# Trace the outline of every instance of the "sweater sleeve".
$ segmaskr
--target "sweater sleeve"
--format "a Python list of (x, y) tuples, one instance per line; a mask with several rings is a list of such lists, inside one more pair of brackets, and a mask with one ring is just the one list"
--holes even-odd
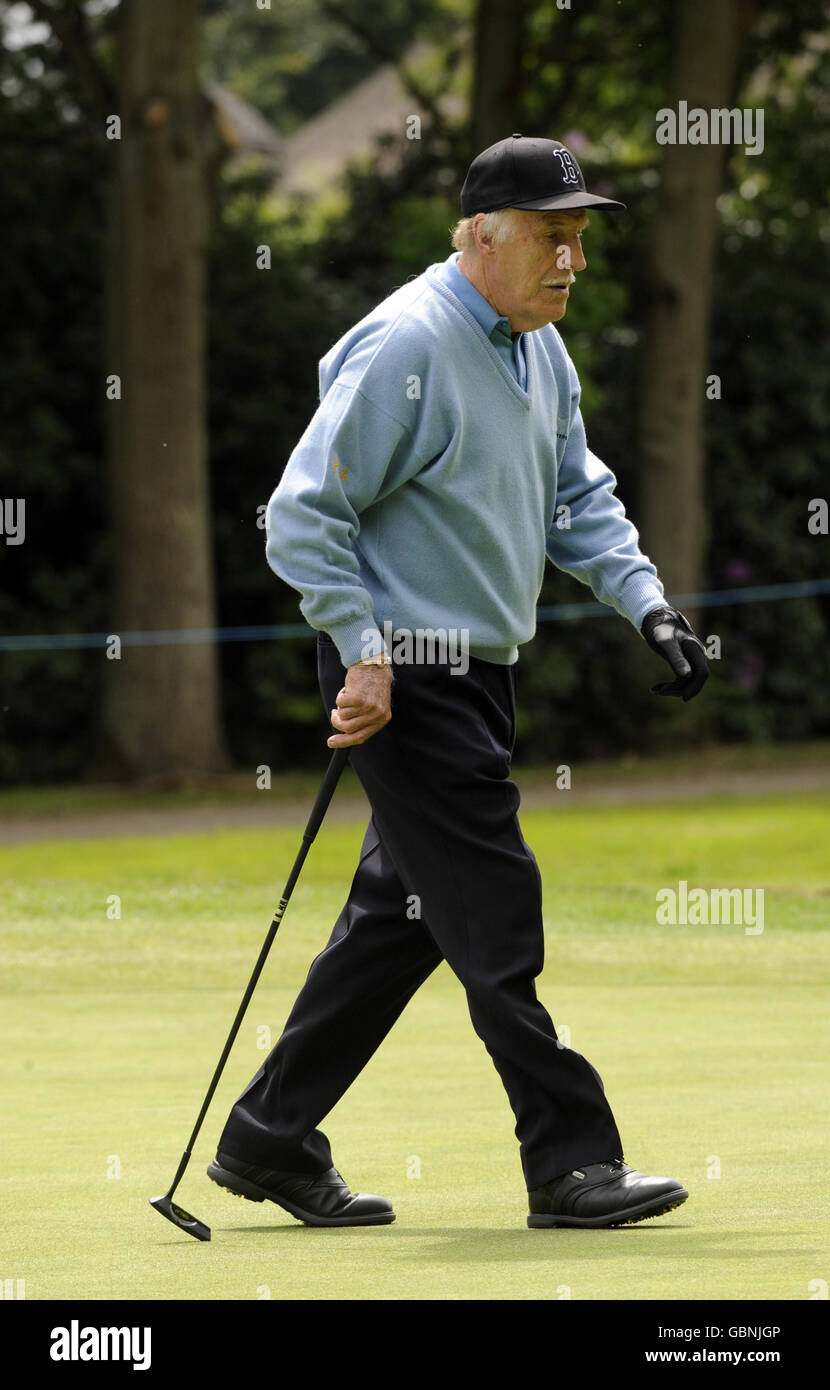
[(556, 511), (548, 536), (546, 551), (553, 564), (592, 589), (597, 598), (615, 609), (638, 629), (647, 612), (665, 603), (663, 587), (653, 563), (640, 551), (638, 531), (627, 517), (623, 504), (615, 495), (617, 480), (609, 468), (588, 448), (579, 405), (579, 386), (575, 370), (569, 361), (572, 390), (570, 429), (558, 472)]
[(382, 651), (384, 643), (374, 618), (371, 594), (362, 582), (354, 545), (361, 528), (361, 513), (413, 475), (422, 466), (412, 451), (409, 428), (364, 395), (358, 388), (333, 382), (291, 456), (266, 511), (266, 557), (272, 569), (303, 596), (299, 608), (310, 625), (331, 635), (344, 665), (354, 664), (370, 651)]

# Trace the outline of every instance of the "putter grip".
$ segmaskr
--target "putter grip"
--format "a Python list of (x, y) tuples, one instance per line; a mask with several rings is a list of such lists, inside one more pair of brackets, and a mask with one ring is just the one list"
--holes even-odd
[(303, 838), (308, 845), (312, 843), (319, 829), (340, 777), (348, 761), (349, 751), (346, 747), (334, 750), (326, 773), (311, 811)]

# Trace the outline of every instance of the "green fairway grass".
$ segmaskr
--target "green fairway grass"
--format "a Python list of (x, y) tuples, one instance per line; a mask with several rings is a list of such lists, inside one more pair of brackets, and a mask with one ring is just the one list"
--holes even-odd
[[(324, 824), (291, 903), (176, 1199), (214, 1230), (211, 1244), (197, 1243), (163, 1220), (147, 1203), (169, 1186), (298, 846), (302, 825), (161, 838), (49, 841), (0, 851), (2, 891), (3, 1161), (0, 1176), (0, 1280), (24, 1279), (26, 1299), (658, 1299), (808, 1299), (830, 1275), (826, 1222), (830, 1183), (826, 1154), (830, 810), (824, 793), (796, 796), (584, 807), (527, 812), (521, 826), (537, 857), (545, 885), (546, 965), (537, 990), (556, 1023), (601, 1072), (632, 1165), (681, 1179), (690, 1201), (658, 1220), (610, 1231), (530, 1231), (513, 1117), (496, 1071), (470, 1024), (462, 987), (444, 964), (426, 983), (356, 1083), (324, 1123), (337, 1165), (353, 1189), (383, 1193), (393, 1201), (398, 1221), (388, 1228), (307, 1229), (273, 1204), (253, 1205), (221, 1191), (204, 1175), (228, 1109), (268, 1052), (347, 894), (365, 824)], [(655, 894), (682, 879), (692, 887), (764, 888), (764, 932), (748, 936), (741, 925), (657, 925)], [(107, 918), (108, 900), (118, 895), (121, 917)]]

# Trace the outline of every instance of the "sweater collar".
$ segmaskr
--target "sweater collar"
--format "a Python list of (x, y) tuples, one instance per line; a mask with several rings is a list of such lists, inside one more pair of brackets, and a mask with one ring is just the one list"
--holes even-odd
[(511, 326), (508, 318), (500, 315), (495, 310), (458, 267), (459, 252), (452, 252), (443, 263), (439, 263), (436, 270), (437, 277), (455, 294), (477, 321), (489, 339), (495, 332), (512, 344)]
[[(461, 296), (448, 284), (444, 273), (447, 262), (429, 265), (423, 275), (436, 293), (446, 300), (471, 327), (474, 339), (478, 341), (492, 366), (499, 374), (512, 393), (528, 411), (531, 407), (530, 391), (532, 372), (532, 365), (526, 353), (527, 382), (525, 387), (520, 386), (514, 374), (508, 367), (489, 334)], [(507, 319), (502, 320), (454, 265), (455, 272), (486, 307), (496, 324), (500, 322), (507, 324)]]

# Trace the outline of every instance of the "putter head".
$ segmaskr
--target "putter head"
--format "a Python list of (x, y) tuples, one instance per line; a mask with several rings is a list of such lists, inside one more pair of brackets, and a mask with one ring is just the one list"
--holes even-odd
[(150, 1200), (150, 1205), (158, 1211), (180, 1229), (197, 1239), (203, 1241), (211, 1241), (211, 1232), (209, 1227), (188, 1213), (174, 1202), (169, 1193)]

